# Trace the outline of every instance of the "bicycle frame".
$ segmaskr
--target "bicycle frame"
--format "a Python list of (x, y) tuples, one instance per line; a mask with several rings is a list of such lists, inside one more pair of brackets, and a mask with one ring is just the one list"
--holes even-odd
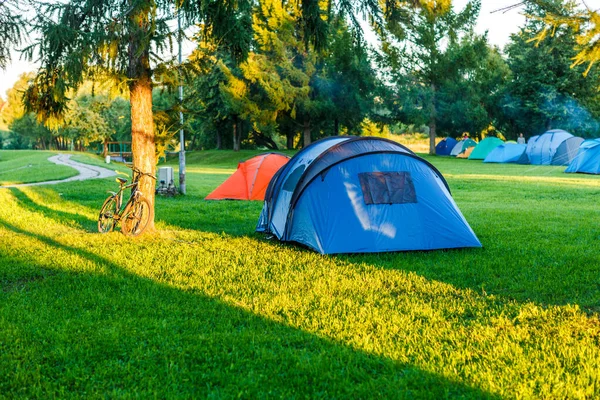
[[(148, 175), (152, 178), (154, 176), (147, 174), (142, 174), (135, 169), (134, 168), (132, 175), (132, 179), (131, 183), (127, 184), (124, 182), (119, 182), (120, 186), (118, 192), (109, 191), (109, 193), (116, 198), (117, 203), (117, 207), (118, 213), (114, 217), (115, 220), (120, 220), (123, 216), (121, 215), (124, 210), (128, 204), (134, 202), (139, 193), (138, 190), (139, 181), (142, 175)], [(131, 193), (129, 198), (125, 204), (123, 204), (123, 194), (125, 190), (131, 188)]]
[[(136, 187), (138, 182), (134, 182), (126, 185), (122, 184), (117, 192), (109, 191), (112, 196), (116, 197), (118, 214), (115, 215), (115, 219), (119, 219), (120, 216), (126, 205), (127, 204), (123, 204), (123, 194), (126, 189)], [(132, 191), (132, 193), (127, 203), (129, 203), (134, 197), (136, 191)]]

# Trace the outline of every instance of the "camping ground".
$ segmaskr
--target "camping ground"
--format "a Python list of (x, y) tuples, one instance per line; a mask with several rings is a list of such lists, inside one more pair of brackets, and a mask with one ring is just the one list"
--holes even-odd
[[(446, 177), (458, 206), (481, 241), (483, 249), (324, 256), (298, 246), (280, 243), (253, 232), (262, 202), (206, 202), (202, 199), (232, 173), (238, 161), (257, 153), (209, 152), (188, 153), (188, 196), (156, 199), (157, 235), (131, 239), (117, 232), (105, 235), (95, 233), (97, 213), (107, 192), (117, 187), (113, 179), (73, 182), (52, 186), (0, 189), (0, 372), (0, 396), (17, 397), (304, 398), (437, 398), (450, 397), (591, 398), (600, 396), (600, 223), (600, 179), (596, 176), (563, 173), (564, 167), (483, 164), (479, 161), (427, 157)], [(77, 154), (75, 160), (101, 164), (101, 159)], [(9, 159), (11, 152), (0, 151), (0, 160)], [(6, 161), (0, 161), (0, 173), (5, 172)]]

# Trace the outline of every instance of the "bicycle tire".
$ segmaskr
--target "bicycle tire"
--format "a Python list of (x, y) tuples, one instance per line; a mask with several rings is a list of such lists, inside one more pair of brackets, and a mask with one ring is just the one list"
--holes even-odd
[(101, 233), (107, 233), (113, 231), (115, 225), (115, 221), (114, 216), (118, 214), (117, 205), (117, 200), (115, 196), (109, 196), (104, 202), (99, 214), (98, 221), (98, 231)]
[(140, 197), (132, 202), (128, 203), (123, 213), (121, 224), (121, 231), (128, 236), (137, 236), (144, 232), (149, 222), (153, 216), (153, 212), (147, 199)]

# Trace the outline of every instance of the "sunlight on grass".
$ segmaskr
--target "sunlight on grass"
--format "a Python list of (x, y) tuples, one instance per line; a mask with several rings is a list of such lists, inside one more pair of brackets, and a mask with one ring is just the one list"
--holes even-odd
[(193, 173), (205, 175), (212, 175), (216, 174), (220, 175), (224, 175), (228, 176), (235, 172), (235, 169), (227, 168), (186, 168), (186, 172), (191, 173)]

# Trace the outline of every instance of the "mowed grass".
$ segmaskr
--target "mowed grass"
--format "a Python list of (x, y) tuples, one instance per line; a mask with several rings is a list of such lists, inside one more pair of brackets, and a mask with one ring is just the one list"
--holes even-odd
[(131, 240), (117, 232), (106, 235), (95, 234), (96, 216), (107, 191), (117, 186), (111, 178), (51, 186), (0, 190), (0, 372), (0, 393), (5, 397), (312, 398), (592, 398), (600, 396), (600, 253), (599, 177), (563, 174), (563, 168), (484, 164), (474, 161), (428, 157), (449, 180), (455, 201), (484, 245), (482, 249), (354, 255), (322, 256), (301, 247), (270, 240), (253, 232), (262, 202), (206, 202), (202, 198), (222, 182), (246, 156), (227, 152), (188, 153), (188, 196), (156, 199), (157, 234)]
[(56, 152), (45, 151), (21, 150), (2, 150), (0, 153), (0, 186), (13, 184), (39, 182), (43, 181), (65, 179), (77, 175), (77, 171), (69, 167), (52, 163), (47, 158), (57, 154)]

